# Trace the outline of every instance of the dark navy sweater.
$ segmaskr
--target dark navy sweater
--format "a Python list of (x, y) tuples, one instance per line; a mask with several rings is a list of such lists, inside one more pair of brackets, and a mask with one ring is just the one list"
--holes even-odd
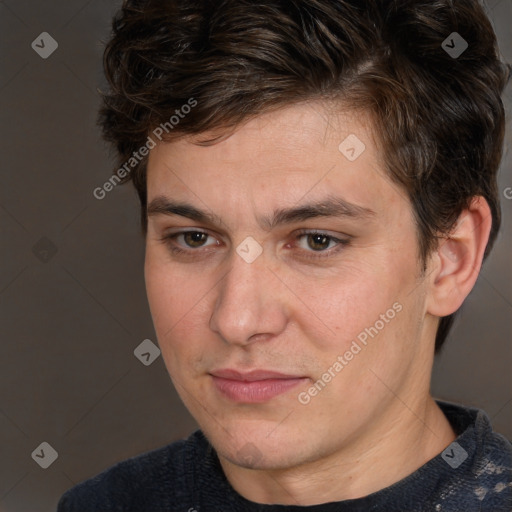
[(512, 512), (512, 444), (503, 436), (492, 431), (489, 419), (483, 411), (439, 401), (439, 405), (450, 422), (458, 437), (449, 447), (404, 479), (366, 497), (311, 506), (263, 505), (246, 500), (231, 487), (224, 474), (214, 449), (199, 429), (188, 438), (120, 462), (96, 476), (73, 487), (61, 497), (57, 512), (164, 512), (293, 512), (473, 512)]

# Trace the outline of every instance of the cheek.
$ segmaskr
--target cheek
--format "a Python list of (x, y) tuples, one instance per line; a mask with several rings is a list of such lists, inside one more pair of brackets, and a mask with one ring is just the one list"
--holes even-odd
[(207, 312), (208, 293), (213, 292), (212, 287), (199, 272), (192, 273), (187, 270), (183, 271), (176, 267), (168, 264), (160, 264), (150, 257), (147, 257), (145, 267), (146, 290), (153, 322), (162, 351), (171, 353), (184, 352), (193, 348), (193, 340), (201, 339), (198, 334), (200, 329), (205, 325)]
[(365, 266), (359, 265), (344, 265), (342, 269), (326, 279), (319, 279), (313, 275), (296, 279), (296, 294), (295, 307), (292, 314), (309, 338), (318, 340), (318, 346), (326, 351), (337, 350), (343, 353), (354, 339), (366, 328), (372, 325), (379, 319), (379, 315), (385, 313), (397, 299), (398, 291), (395, 285), (390, 284), (388, 274), (372, 265)]

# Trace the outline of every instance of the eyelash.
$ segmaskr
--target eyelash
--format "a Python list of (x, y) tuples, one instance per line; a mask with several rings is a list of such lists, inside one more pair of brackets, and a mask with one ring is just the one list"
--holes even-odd
[[(295, 240), (299, 240), (301, 237), (308, 236), (322, 236), (328, 239), (329, 242), (336, 242), (338, 245), (330, 249), (316, 252), (311, 250), (311, 251), (302, 250), (304, 258), (315, 260), (331, 257), (339, 252), (349, 245), (350, 240), (337, 238), (320, 231), (301, 230), (295, 235)], [(174, 245), (176, 239), (180, 236), (195, 233), (203, 233), (208, 236), (211, 236), (207, 232), (198, 230), (190, 230), (166, 235), (160, 238), (160, 241), (167, 245), (173, 255), (186, 255), (193, 256), (194, 253), (200, 252), (201, 248), (195, 249), (184, 249)], [(205, 252), (209, 251), (207, 248)]]

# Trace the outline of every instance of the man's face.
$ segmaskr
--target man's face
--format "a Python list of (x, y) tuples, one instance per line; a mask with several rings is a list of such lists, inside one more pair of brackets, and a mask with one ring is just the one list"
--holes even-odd
[[(291, 107), (250, 120), (229, 137), (213, 145), (199, 146), (191, 138), (159, 145), (151, 151), (148, 167), (148, 202), (151, 212), (148, 221), (145, 273), (149, 304), (164, 361), (180, 396), (221, 457), (244, 467), (283, 468), (313, 461), (386, 432), (408, 411), (428, 391), (434, 330), (425, 311), (426, 281), (420, 279), (416, 232), (411, 205), (404, 193), (385, 176), (383, 158), (372, 138), (368, 119), (360, 114), (326, 114), (325, 104), (314, 103)], [(276, 372), (290, 378), (252, 373), (253, 382), (245, 382), (252, 370)], [(362, 146), (352, 137), (338, 148), (351, 133), (365, 145), (364, 151), (355, 159)], [(234, 370), (243, 375), (222, 374), (221, 370)], [(194, 217), (197, 209), (207, 214), (204, 218)], [(167, 207), (173, 214), (161, 213)]]

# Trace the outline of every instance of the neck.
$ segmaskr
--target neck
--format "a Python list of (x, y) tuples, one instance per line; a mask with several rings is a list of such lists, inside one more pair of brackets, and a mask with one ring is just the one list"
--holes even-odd
[(321, 460), (309, 461), (292, 468), (259, 470), (243, 468), (232, 463), (219, 455), (219, 459), (227, 479), (236, 491), (250, 501), (267, 504), (275, 503), (304, 506), (363, 497), (389, 486), (408, 476), (445, 449), (456, 437), (450, 424), (431, 396), (427, 395), (424, 399), (406, 407), (397, 398), (380, 417), (348, 444)]

